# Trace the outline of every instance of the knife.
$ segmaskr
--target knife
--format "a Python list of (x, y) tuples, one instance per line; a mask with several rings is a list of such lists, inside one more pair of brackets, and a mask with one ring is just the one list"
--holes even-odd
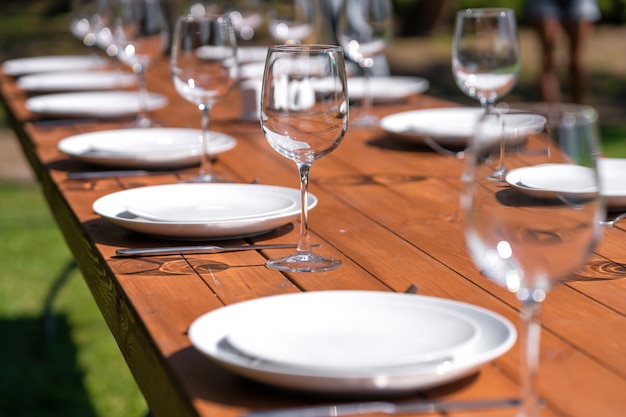
[[(271, 249), (296, 248), (298, 244), (259, 244), (255, 245), (220, 246), (213, 245), (203, 246), (187, 246), (173, 247), (151, 248), (136, 248), (120, 249), (116, 250), (116, 255), (122, 257), (145, 256), (171, 255), (174, 254), (210, 254), (237, 251)], [(311, 244), (312, 247), (320, 246), (320, 244)]]
[(521, 404), (521, 400), (517, 398), (505, 398), (501, 399), (490, 399), (447, 401), (425, 400), (397, 403), (380, 401), (360, 403), (350, 403), (334, 405), (326, 405), (307, 407), (278, 409), (262, 411), (254, 411), (245, 414), (241, 417), (332, 417), (374, 413), (395, 414), (424, 413), (446, 412), (464, 410), (477, 410), (512, 407), (516, 407)]
[(105, 171), (83, 172), (71, 172), (67, 174), (67, 178), (75, 180), (88, 179), (98, 179), (116, 177), (143, 176), (146, 175), (158, 175), (171, 174), (175, 171), (158, 171), (136, 170), (114, 170), (112, 171)]

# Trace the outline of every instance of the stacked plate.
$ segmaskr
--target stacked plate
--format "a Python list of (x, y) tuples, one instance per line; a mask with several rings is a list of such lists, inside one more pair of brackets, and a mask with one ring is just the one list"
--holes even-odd
[[(160, 237), (195, 240), (220, 240), (262, 234), (289, 223), (298, 218), (301, 211), (300, 190), (275, 186), (247, 184), (223, 184), (209, 183), (205, 184), (181, 183), (137, 188), (113, 193), (98, 199), (93, 206), (94, 211), (107, 220), (122, 227), (138, 232)], [(309, 193), (308, 208), (313, 208), (317, 203), (317, 198)]]
[[(380, 123), (381, 127), (389, 133), (412, 141), (423, 142), (425, 137), (430, 139), (441, 145), (458, 147), (466, 145), (469, 139), (474, 133), (475, 127), (484, 110), (480, 108), (464, 107), (453, 108), (441, 108), (409, 111), (394, 114), (384, 117)], [(517, 137), (540, 130), (545, 120), (542, 115), (530, 114), (506, 114), (506, 129), (514, 129)]]
[[(506, 181), (516, 189), (527, 194), (542, 198), (553, 198), (560, 194), (571, 195), (582, 198), (597, 191), (593, 184), (594, 172), (589, 168), (568, 164), (542, 164), (511, 170), (506, 177)], [(621, 209), (626, 208), (626, 183), (624, 179), (626, 175), (626, 159), (612, 158), (600, 158), (599, 163), (599, 176), (602, 183), (601, 192), (606, 199), (607, 206), (611, 209)]]
[(366, 88), (364, 77), (349, 77), (347, 81), (348, 85), (348, 92), (350, 100), (359, 100), (363, 99), (365, 92), (368, 91), (374, 101), (379, 103), (401, 101), (414, 94), (419, 94), (424, 92), (428, 89), (430, 85), (429, 81), (421, 77), (381, 76), (369, 78), (369, 83)]
[(258, 381), (285, 388), (330, 393), (398, 393), (427, 388), (453, 381), (473, 373), (483, 364), (506, 352), (516, 340), (516, 333), (511, 323), (492, 312), (467, 304), (437, 298), (404, 294), (363, 291), (324, 291), (273, 296), (231, 305), (203, 315), (194, 321), (188, 331), (192, 344), (210, 358), (233, 372)]
[(606, 199), (607, 206), (612, 209), (619, 209), (626, 208), (626, 181), (623, 180), (626, 178), (626, 159), (620, 158), (603, 158), (599, 160), (599, 165), (600, 179), (602, 183), (601, 191)]
[[(133, 91), (116, 91), (114, 89), (132, 87), (136, 82), (136, 75), (114, 71), (107, 71), (107, 60), (101, 57), (74, 55), (60, 55), (23, 58), (4, 61), (2, 68), (4, 73), (18, 77), (17, 85), (26, 91), (35, 93), (52, 92), (58, 93), (32, 97), (26, 100), (26, 108), (33, 113), (55, 117), (88, 117), (109, 118), (136, 115), (141, 109), (139, 95)], [(151, 111), (166, 106), (168, 101), (165, 95), (150, 93), (147, 98), (146, 110)]]
[(107, 60), (101, 57), (78, 55), (61, 55), (57, 56), (47, 56), (20, 58), (8, 60), (3, 63), (2, 69), (5, 74), (16, 76), (20, 76), (28, 74), (51, 72), (84, 71), (96, 70), (104, 68), (107, 64)]
[(380, 124), (381, 128), (391, 134), (407, 139), (422, 142), (425, 136), (442, 145), (455, 146), (464, 146), (473, 133), (477, 122), (484, 111), (480, 108), (462, 108), (444, 108), (417, 110), (398, 113), (387, 116), (381, 119)]
[(27, 75), (19, 78), (17, 82), (18, 87), (26, 91), (33, 92), (54, 92), (61, 91), (102, 90), (131, 87), (136, 84), (136, 77), (134, 74), (119, 72), (98, 71), (80, 72), (73, 71), (69, 72), (55, 72)]
[[(141, 109), (138, 93), (127, 91), (82, 91), (80, 92), (50, 94), (32, 97), (26, 100), (26, 108), (33, 113), (44, 115), (64, 117), (68, 116), (110, 118), (134, 115), (138, 113)], [(146, 102), (146, 110), (151, 111), (165, 106), (169, 100), (161, 94), (149, 93)]]
[[(170, 128), (150, 128), (144, 129), (134, 128), (93, 132), (71, 136), (62, 140), (58, 145), (60, 151), (74, 158), (90, 163), (107, 166), (129, 168), (151, 168), (171, 169), (198, 164), (201, 156), (201, 131), (196, 129)], [(214, 156), (231, 149), (236, 145), (235, 139), (227, 134), (211, 131), (210, 136), (210, 153)]]

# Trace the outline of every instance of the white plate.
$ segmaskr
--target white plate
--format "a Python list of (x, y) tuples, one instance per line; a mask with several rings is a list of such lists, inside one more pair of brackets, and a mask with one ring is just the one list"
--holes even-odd
[[(126, 190), (107, 195), (97, 200), (93, 205), (94, 211), (108, 221), (130, 230), (158, 237), (195, 240), (215, 240), (256, 235), (267, 232), (296, 220), (300, 217), (299, 190), (284, 187), (249, 184), (223, 184), (211, 183), (205, 184), (174, 184), (144, 187)], [(152, 199), (159, 195), (165, 202), (182, 193), (187, 193), (191, 195), (213, 195), (220, 196), (231, 194), (248, 195), (252, 193), (259, 198), (263, 198), (264, 192), (273, 195), (279, 193), (299, 201), (292, 209), (273, 215), (221, 221), (186, 222), (166, 222), (154, 221), (136, 216), (128, 212), (126, 206), (128, 201), (144, 198)], [(315, 207), (317, 203), (317, 198), (309, 193), (309, 209)], [(257, 204), (251, 199), (251, 205)]]
[[(430, 85), (426, 79), (418, 77), (401, 77), (397, 76), (391, 77), (381, 77), (370, 77), (369, 89), (372, 99), (377, 102), (389, 102), (402, 100), (414, 94), (418, 94), (426, 91)], [(365, 90), (363, 77), (350, 77), (348, 80), (348, 92), (350, 100), (356, 99), (359, 100), (363, 98)]]
[[(500, 316), (487, 310), (467, 304), (438, 298), (407, 294), (361, 291), (320, 291), (267, 297), (240, 303), (212, 311), (196, 319), (189, 328), (189, 336), (193, 345), (217, 363), (238, 374), (257, 381), (289, 389), (342, 394), (352, 394), (401, 393), (430, 388), (456, 380), (477, 371), (480, 366), (508, 351), (516, 339), (516, 333), (512, 324)], [(384, 308), (391, 305), (403, 305), (409, 308), (430, 308), (444, 310), (472, 321), (478, 326), (479, 332), (477, 339), (455, 355), (453, 359), (439, 364), (421, 363), (375, 368), (364, 367), (356, 369), (295, 367), (246, 355), (233, 347), (228, 341), (228, 335), (240, 326), (246, 326), (250, 319), (269, 310), (280, 310), (283, 305), (283, 317), (303, 315), (317, 315), (329, 306), (356, 306), (351, 314), (357, 315), (371, 308)], [(276, 320), (272, 323), (280, 328), (283, 320)], [(378, 331), (380, 327), (372, 325), (372, 331)], [(339, 315), (337, 323), (343, 319)]]
[(606, 200), (607, 206), (610, 208), (626, 208), (626, 159), (616, 158), (601, 158), (598, 165), (602, 184), (602, 193)]
[(370, 299), (355, 298), (343, 299), (341, 303), (331, 302), (324, 303), (322, 308), (298, 297), (288, 297), (276, 303), (265, 304), (251, 315), (248, 321), (232, 328), (227, 337), (227, 341), (238, 350), (253, 357), (298, 368), (341, 370), (349, 371), (420, 364), (426, 362), (450, 360), (479, 339), (480, 330), (475, 322), (454, 312), (436, 307), (419, 305), (412, 301), (382, 300), (373, 303)]
[(104, 68), (107, 64), (107, 60), (101, 57), (74, 55), (68, 55), (66, 56), (48, 56), (21, 58), (13, 59), (5, 61), (2, 66), (3, 72), (9, 75), (16, 76), (27, 74), (39, 73), (57, 71), (73, 71), (95, 69)]
[(262, 79), (264, 71), (265, 65), (265, 61), (259, 61), (255, 62), (252, 62), (240, 65), (239, 68), (239, 78), (244, 79)]
[[(59, 142), (58, 147), (60, 151), (70, 156), (83, 161), (100, 165), (128, 168), (173, 168), (193, 165), (199, 163), (201, 152), (200, 138), (202, 133), (197, 129), (171, 128), (154, 128), (142, 129), (136, 128), (93, 132), (71, 136)], [(228, 135), (217, 132), (211, 132), (211, 154), (216, 155), (231, 149), (236, 145), (235, 139)]]
[(270, 192), (263, 188), (251, 188), (245, 193), (223, 193), (218, 189), (213, 192), (204, 192), (200, 194), (192, 194), (182, 187), (178, 192), (171, 193), (165, 201), (161, 195), (146, 196), (144, 195), (129, 199), (126, 205), (127, 210), (132, 214), (154, 221), (177, 222), (219, 222), (273, 216), (293, 209), (299, 204), (299, 196), (286, 194), (281, 190)]
[(17, 84), (21, 89), (32, 92), (45, 92), (68, 91), (91, 90), (105, 90), (109, 89), (129, 87), (136, 84), (136, 77), (134, 74), (118, 72), (92, 71), (86, 71), (82, 72), (53, 72), (38, 74), (27, 75), (22, 77), (17, 80)]
[[(43, 95), (27, 99), (26, 106), (29, 111), (40, 114), (63, 116), (71, 115), (76, 116), (116, 117), (136, 114), (140, 109), (138, 92), (106, 91), (108, 92), (82, 92), (66, 93)], [(161, 94), (150, 93), (148, 97), (148, 110), (154, 110), (163, 107), (167, 104), (167, 98)]]
[(510, 185), (527, 194), (544, 198), (553, 198), (559, 195), (574, 195), (581, 198), (593, 195), (597, 190), (594, 184), (594, 171), (590, 168), (569, 164), (540, 164), (540, 165), (525, 167), (511, 170), (507, 173), (506, 180)]
[(428, 137), (441, 144), (458, 146), (465, 145), (469, 137), (473, 134), (476, 123), (484, 111), (480, 108), (461, 108), (447, 108), (416, 110), (393, 114), (382, 118), (380, 122), (380, 127), (389, 133), (413, 140), (421, 141), (423, 137)]
[[(425, 136), (443, 145), (460, 146), (466, 145), (469, 139), (474, 133), (477, 123), (484, 111), (480, 108), (441, 108), (409, 111), (390, 115), (383, 118), (380, 124), (385, 131), (411, 140), (422, 141)], [(503, 114), (507, 136), (512, 141), (524, 140), (526, 136), (532, 133), (541, 131), (546, 119), (541, 115), (529, 113), (525, 114)], [(500, 134), (494, 136), (499, 138)]]
[(264, 46), (243, 46), (237, 48), (237, 56), (239, 64), (244, 64), (256, 62), (265, 62), (267, 54), (268, 48)]

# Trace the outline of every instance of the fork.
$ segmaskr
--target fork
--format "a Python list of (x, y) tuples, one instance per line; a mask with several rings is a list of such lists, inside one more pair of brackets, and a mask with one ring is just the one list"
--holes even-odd
[(611, 227), (612, 227), (618, 222), (626, 218), (626, 213), (621, 213), (621, 214), (609, 220), (604, 220), (600, 221), (600, 224), (604, 226)]

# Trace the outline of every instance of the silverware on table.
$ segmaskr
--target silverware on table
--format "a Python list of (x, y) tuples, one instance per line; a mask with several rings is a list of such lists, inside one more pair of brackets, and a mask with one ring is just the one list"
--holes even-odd
[(92, 179), (96, 179), (118, 177), (140, 176), (153, 175), (160, 175), (171, 174), (175, 171), (159, 171), (137, 170), (113, 170), (111, 171), (105, 171), (83, 172), (71, 172), (67, 174), (67, 178), (75, 180)]
[(609, 227), (613, 227), (616, 223), (626, 218), (626, 213), (621, 213), (621, 214), (611, 218), (609, 218), (608, 214), (606, 220), (601, 220), (600, 223), (605, 226)]
[[(256, 244), (251, 245), (219, 246), (214, 245), (198, 246), (161, 247), (159, 248), (137, 248), (119, 249), (115, 252), (117, 256), (126, 257), (149, 256), (180, 254), (210, 254), (237, 251), (272, 249), (297, 248), (297, 244)], [(320, 246), (319, 244), (310, 244), (315, 247)]]
[(241, 417), (332, 417), (374, 413), (395, 414), (426, 413), (445, 412), (467, 410), (479, 410), (515, 407), (520, 406), (521, 400), (517, 398), (504, 398), (498, 399), (460, 400), (456, 401), (424, 400), (405, 402), (391, 402), (379, 401), (359, 403), (351, 403), (294, 408), (277, 409), (262, 411), (254, 411), (245, 414)]

